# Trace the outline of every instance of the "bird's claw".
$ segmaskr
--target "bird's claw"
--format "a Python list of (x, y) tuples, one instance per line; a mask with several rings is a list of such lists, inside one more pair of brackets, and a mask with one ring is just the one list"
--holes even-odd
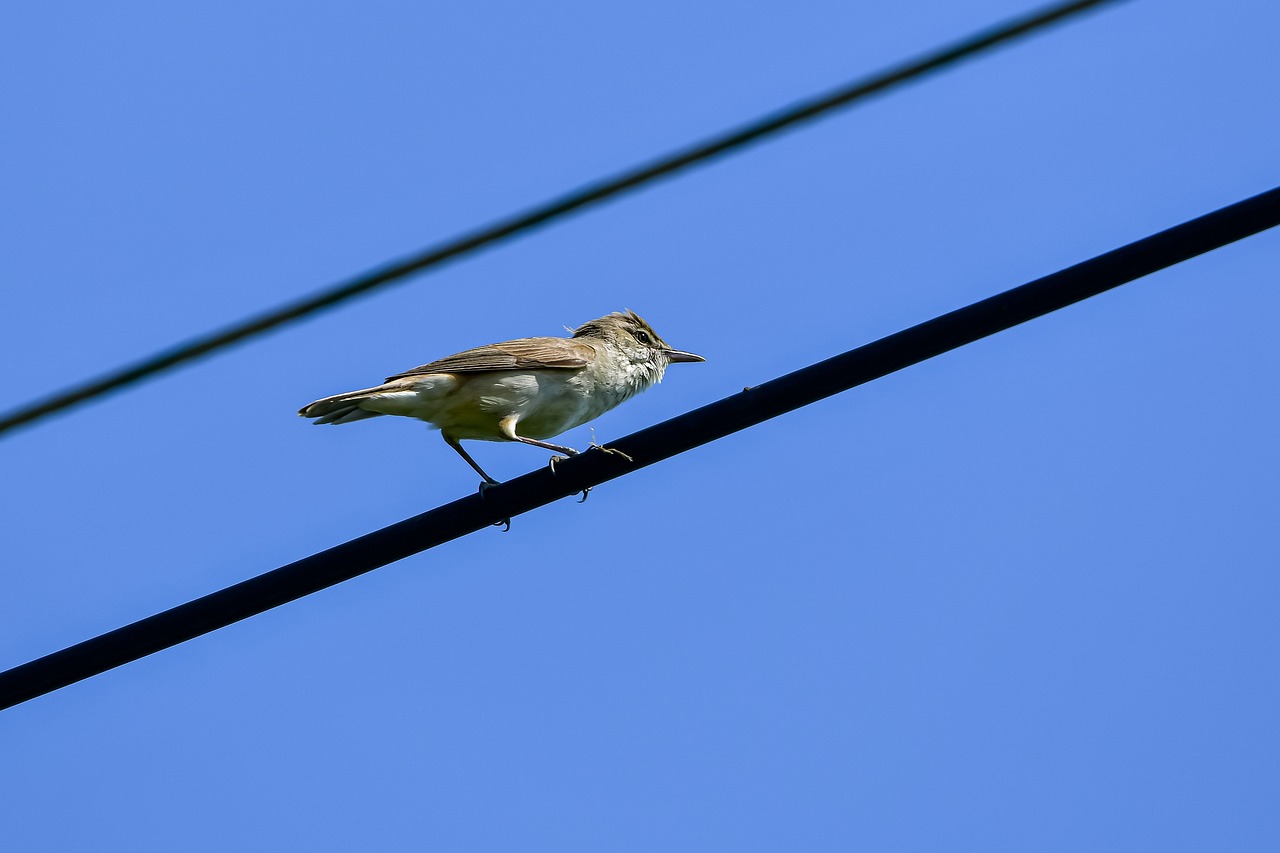
[[(571, 456), (565, 456), (555, 455), (550, 457), (549, 464), (550, 469), (553, 475), (557, 473), (556, 468), (557, 463), (565, 461), (572, 456), (580, 455), (578, 452), (569, 448), (565, 448)], [(582, 492), (582, 497), (579, 503), (585, 502), (588, 494), (591, 490), (591, 487), (585, 487)]]
[(556, 467), (557, 463), (566, 461), (571, 457), (579, 455), (579, 452), (571, 448), (563, 448), (568, 455), (554, 455), (549, 458), (549, 467), (553, 475), (556, 474)]
[[(484, 498), (486, 490), (500, 484), (498, 481), (490, 481), (486, 480), (479, 483), (478, 491), (481, 497)], [(505, 518), (493, 523), (492, 526), (503, 526), (503, 532), (508, 532), (511, 527), (511, 522), (510, 518)]]

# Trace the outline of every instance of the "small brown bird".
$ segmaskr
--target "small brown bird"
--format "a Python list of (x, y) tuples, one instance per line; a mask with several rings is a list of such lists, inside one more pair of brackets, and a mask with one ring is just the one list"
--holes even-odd
[(669, 363), (704, 362), (704, 357), (671, 348), (642, 318), (630, 311), (612, 314), (579, 326), (570, 338), (539, 337), (526, 338), (474, 348), (390, 377), (380, 386), (320, 399), (298, 412), (320, 424), (341, 424), (385, 414), (417, 418), (441, 430), (444, 439), (490, 485), (498, 482), (488, 475), (459, 444), (461, 440), (516, 441), (572, 456), (578, 451), (543, 441), (591, 420), (660, 381)]

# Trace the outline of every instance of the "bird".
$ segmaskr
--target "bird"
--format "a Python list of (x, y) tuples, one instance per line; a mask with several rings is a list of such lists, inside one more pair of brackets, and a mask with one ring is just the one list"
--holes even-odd
[(484, 471), (459, 443), (464, 440), (520, 442), (564, 455), (550, 460), (553, 473), (557, 459), (579, 455), (575, 449), (544, 441), (594, 419), (662, 380), (668, 364), (704, 362), (704, 357), (672, 348), (639, 316), (628, 309), (590, 321), (573, 330), (571, 337), (531, 337), (476, 347), (388, 377), (382, 385), (319, 399), (298, 411), (318, 424), (344, 424), (385, 415), (419, 418), (440, 431), (444, 439), (482, 478), (481, 491), (499, 482)]

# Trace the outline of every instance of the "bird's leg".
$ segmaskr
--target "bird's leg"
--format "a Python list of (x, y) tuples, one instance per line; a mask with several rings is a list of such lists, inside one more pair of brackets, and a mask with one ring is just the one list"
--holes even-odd
[[(560, 453), (567, 457), (572, 457), (580, 454), (575, 449), (525, 437), (518, 434), (515, 429), (518, 418), (513, 414), (499, 421), (499, 430), (506, 439), (523, 443)], [(552, 457), (551, 467), (554, 474), (554, 461), (562, 461), (563, 458)]]
[(579, 455), (579, 451), (569, 447), (557, 445), (551, 443), (524, 437), (518, 435), (514, 435), (513, 440), (564, 454), (568, 457)]
[[(479, 492), (483, 498), (485, 490), (500, 483), (486, 473), (462, 447), (460, 442), (446, 434), (442, 433), (446, 443), (456, 451), (483, 479), (479, 487)], [(504, 525), (504, 533), (510, 529), (511, 523), (509, 517), (497, 522), (493, 526)]]
[[(511, 440), (553, 451), (565, 455), (561, 456), (552, 456), (548, 463), (553, 475), (556, 471), (556, 463), (570, 457), (579, 455), (578, 451), (572, 448), (521, 436), (515, 430), (517, 417), (513, 415), (505, 418), (499, 422), (499, 429), (505, 437)], [(590, 489), (590, 487), (583, 490), (583, 501)]]
[(500, 484), (499, 482), (486, 473), (470, 455), (464, 450), (459, 441), (446, 434), (442, 433), (445, 441), (451, 447), (481, 476), (484, 482), (481, 487), (481, 491), (488, 486)]
[(514, 440), (560, 453), (564, 455), (550, 457), (549, 466), (553, 474), (556, 472), (556, 463), (580, 454), (575, 449), (523, 437), (517, 435)]

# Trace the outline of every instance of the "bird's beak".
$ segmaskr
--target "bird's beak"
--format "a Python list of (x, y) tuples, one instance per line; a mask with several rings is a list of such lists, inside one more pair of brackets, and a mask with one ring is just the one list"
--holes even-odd
[(706, 362), (704, 357), (688, 352), (676, 350), (666, 350), (665, 353), (671, 363), (685, 363)]

